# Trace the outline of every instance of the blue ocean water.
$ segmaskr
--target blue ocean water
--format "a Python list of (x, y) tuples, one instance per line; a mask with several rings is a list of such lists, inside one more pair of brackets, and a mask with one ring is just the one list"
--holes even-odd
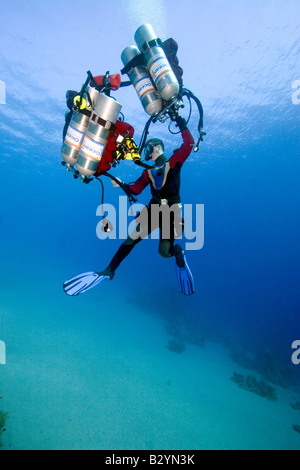
[[(299, 321), (299, 139), (300, 135), (299, 16), (299, 2), (278, 0), (209, 2), (187, 0), (183, 9), (181, 2), (154, 1), (151, 12), (144, 1), (118, 1), (115, 10), (92, 0), (87, 12), (78, 1), (26, 2), (0, 0), (2, 21), (0, 33), (0, 160), (2, 169), (0, 218), (1, 252), (0, 291), (0, 340), (6, 344), (6, 364), (0, 364), (0, 410), (9, 414), (0, 440), (5, 449), (299, 449), (300, 365), (292, 363), (292, 342), (300, 340)], [(186, 253), (196, 284), (196, 294), (187, 298), (178, 291), (174, 261), (159, 257), (157, 239), (141, 242), (120, 266), (113, 281), (101, 285), (82, 296), (69, 299), (62, 291), (62, 282), (81, 271), (104, 269), (122, 241), (96, 238), (96, 210), (101, 201), (101, 186), (96, 182), (86, 185), (74, 180), (61, 165), (61, 136), (64, 123), (66, 89), (80, 89), (89, 69), (95, 74), (116, 73), (122, 68), (120, 53), (132, 41), (137, 27), (149, 21), (162, 39), (174, 37), (179, 44), (178, 59), (184, 70), (184, 84), (200, 98), (204, 108), (206, 137), (198, 153), (193, 153), (182, 169), (181, 194), (185, 204), (204, 204), (204, 247)], [(135, 138), (139, 142), (147, 117), (132, 87), (118, 90), (114, 95), (122, 104), (125, 120), (135, 127)], [(231, 380), (234, 372), (255, 378), (276, 389), (277, 402), (244, 390)], [(167, 124), (155, 123), (150, 131), (165, 141), (167, 156), (181, 144), (180, 136), (171, 136)], [(130, 162), (123, 162), (111, 172), (127, 182), (137, 180), (142, 170)], [(117, 205), (121, 193), (105, 180), (105, 202)], [(197, 138), (197, 114), (195, 108), (188, 124)], [(148, 187), (137, 200), (145, 205), (151, 196)], [(183, 345), (183, 352), (175, 352), (169, 344)], [(78, 10), (83, 16), (78, 25)], [(187, 117), (187, 106), (181, 113)]]

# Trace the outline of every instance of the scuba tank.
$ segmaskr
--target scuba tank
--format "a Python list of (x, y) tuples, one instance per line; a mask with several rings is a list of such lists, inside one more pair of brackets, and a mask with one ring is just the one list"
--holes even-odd
[(136, 46), (129, 46), (124, 49), (121, 55), (121, 59), (125, 67), (124, 67), (121, 74), (127, 73), (128, 76), (135, 89), (138, 96), (147, 114), (154, 116), (160, 112), (163, 106), (161, 98), (154, 85), (145, 65), (144, 57), (139, 52)]
[(97, 170), (98, 165), (101, 159), (109, 138), (109, 134), (114, 130), (117, 119), (121, 109), (122, 105), (110, 97), (100, 92), (95, 108), (95, 112), (91, 114), (89, 119), (90, 123), (80, 149), (80, 151), (76, 165), (79, 172), (84, 176), (93, 176)]
[(90, 110), (94, 108), (99, 96), (99, 92), (94, 88), (88, 86), (86, 94), (85, 92), (81, 98), (80, 95), (75, 96), (73, 103), (77, 109), (73, 114), (64, 139), (61, 151), (62, 158), (68, 165), (72, 165), (76, 164), (84, 137), (89, 125), (89, 118)]
[(154, 30), (150, 24), (144, 24), (137, 29), (134, 37), (140, 51), (143, 55), (146, 61), (148, 70), (149, 70), (151, 77), (163, 100), (170, 101), (178, 95), (180, 88), (178, 81), (168, 60), (164, 51), (162, 42), (155, 34)]

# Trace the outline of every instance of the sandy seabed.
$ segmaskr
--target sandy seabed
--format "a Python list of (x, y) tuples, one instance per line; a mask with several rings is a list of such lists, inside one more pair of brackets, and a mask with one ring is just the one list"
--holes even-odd
[(217, 343), (207, 341), (205, 349), (188, 344), (184, 352), (179, 354), (166, 348), (169, 339), (161, 319), (150, 316), (132, 305), (123, 306), (119, 303), (122, 296), (115, 298), (113, 310), (108, 300), (99, 301), (99, 294), (89, 294), (73, 299), (63, 297), (47, 298), (42, 288), (39, 296), (32, 301), (32, 292), (28, 291), (18, 298), (7, 298), (1, 311), (1, 328), (7, 347), (7, 364), (0, 366), (0, 409), (8, 412), (9, 417), (1, 437), (2, 449), (45, 449), (168, 450), (227, 449), (300, 449), (300, 435), (293, 430), (293, 424), (300, 424), (300, 412), (290, 406), (290, 402), (300, 402), (299, 392), (277, 387), (278, 401), (273, 402), (241, 389), (230, 379), (234, 371), (250, 373), (233, 363), (227, 350)]

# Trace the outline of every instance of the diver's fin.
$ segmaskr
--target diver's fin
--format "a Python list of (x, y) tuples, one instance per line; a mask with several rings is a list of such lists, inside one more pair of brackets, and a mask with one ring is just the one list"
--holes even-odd
[(64, 282), (63, 289), (66, 294), (70, 296), (76, 296), (80, 294), (85, 292), (94, 287), (106, 279), (111, 279), (111, 276), (103, 273), (91, 272), (85, 272), (78, 275)]
[(195, 288), (193, 276), (189, 267), (186, 261), (186, 259), (184, 256), (184, 267), (179, 267), (176, 263), (176, 268), (178, 283), (182, 293), (185, 295), (191, 295), (195, 293)]
[(182, 293), (185, 295), (191, 295), (195, 293), (195, 286), (193, 276), (186, 260), (183, 249), (179, 245), (175, 245), (174, 250), (174, 254), (176, 258), (176, 271), (178, 283)]

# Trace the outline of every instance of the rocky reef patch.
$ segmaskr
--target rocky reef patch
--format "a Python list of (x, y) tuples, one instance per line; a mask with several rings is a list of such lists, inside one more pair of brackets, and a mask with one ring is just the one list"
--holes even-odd
[(275, 388), (267, 384), (264, 380), (260, 379), (258, 380), (255, 376), (251, 375), (245, 376), (236, 372), (232, 375), (231, 380), (237, 384), (240, 388), (245, 390), (256, 394), (271, 401), (276, 402), (277, 400), (277, 392)]

